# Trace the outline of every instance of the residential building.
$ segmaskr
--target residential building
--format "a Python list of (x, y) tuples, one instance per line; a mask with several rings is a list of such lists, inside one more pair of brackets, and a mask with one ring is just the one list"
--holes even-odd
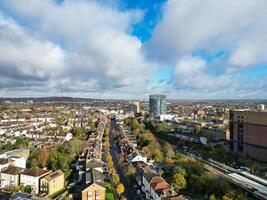
[(1, 173), (0, 177), (1, 183), (1, 188), (4, 189), (11, 189), (17, 187), (20, 183), (20, 174), (24, 169), (19, 167), (13, 166), (9, 166), (8, 168), (4, 169)]
[(137, 115), (141, 113), (141, 102), (139, 101), (135, 102), (134, 103), (134, 114)]
[(40, 179), (40, 193), (43, 193), (47, 195), (48, 196), (50, 196), (55, 193), (63, 189), (64, 187), (64, 172), (61, 170), (56, 170), (58, 171), (52, 172), (49, 174)]
[(102, 162), (101, 162), (97, 160), (94, 159), (90, 160), (86, 160), (86, 170), (94, 169), (102, 173), (103, 173), (103, 166)]
[(12, 156), (10, 157), (9, 158), (10, 164), (14, 166), (22, 168), (26, 168), (26, 159), (23, 157), (16, 156)]
[(230, 150), (236, 153), (245, 157), (259, 160), (267, 162), (267, 112), (260, 111), (246, 110), (234, 110), (230, 112)]
[(20, 174), (20, 184), (26, 186), (31, 186), (32, 192), (32, 193), (37, 194), (39, 193), (40, 187), (40, 179), (45, 176), (49, 174), (50, 172), (51, 171), (41, 169), (39, 168), (30, 168), (24, 171)]
[(145, 194), (146, 199), (157, 200), (184, 200), (184, 198), (182, 195), (178, 195), (174, 188), (169, 185), (161, 176), (156, 173), (152, 172), (147, 172), (149, 173), (144, 173), (142, 177), (142, 190)]
[(78, 193), (74, 197), (74, 199), (89, 200), (105, 200), (105, 195), (106, 189), (104, 183), (104, 175), (98, 171), (93, 169), (91, 169), (85, 173), (85, 175), (83, 179), (83, 184)]
[(156, 117), (160, 115), (165, 115), (167, 111), (167, 108), (166, 95), (158, 94), (153, 94), (155, 95), (150, 95), (149, 100), (149, 113), (151, 117)]

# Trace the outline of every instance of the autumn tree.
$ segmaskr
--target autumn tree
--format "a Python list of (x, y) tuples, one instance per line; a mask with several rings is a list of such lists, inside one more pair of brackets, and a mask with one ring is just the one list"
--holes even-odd
[(116, 188), (116, 192), (117, 192), (119, 196), (125, 191), (125, 188), (123, 184), (121, 183), (119, 183)]
[(49, 153), (48, 153), (47, 149), (40, 149), (38, 153), (38, 165), (43, 168), (43, 167), (47, 166), (49, 157)]
[(130, 165), (126, 167), (125, 172), (127, 176), (130, 176), (135, 174), (136, 172), (135, 168), (132, 166)]
[(175, 153), (172, 145), (167, 142), (165, 142), (162, 149), (165, 157), (170, 158), (174, 157)]
[(112, 180), (114, 184), (115, 182), (116, 186), (120, 181), (120, 179), (118, 175), (117, 174), (113, 174), (115, 175), (112, 175)]

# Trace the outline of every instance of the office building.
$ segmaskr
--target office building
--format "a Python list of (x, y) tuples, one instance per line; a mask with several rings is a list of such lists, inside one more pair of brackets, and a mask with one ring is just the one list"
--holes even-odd
[(267, 112), (260, 111), (244, 110), (235, 110), (230, 112), (230, 150), (233, 152), (248, 158), (256, 159), (262, 161), (267, 162)]
[(150, 95), (149, 100), (149, 113), (151, 117), (157, 117), (157, 116), (166, 114), (167, 110), (166, 96), (165, 95), (157, 94), (153, 94), (155, 95)]

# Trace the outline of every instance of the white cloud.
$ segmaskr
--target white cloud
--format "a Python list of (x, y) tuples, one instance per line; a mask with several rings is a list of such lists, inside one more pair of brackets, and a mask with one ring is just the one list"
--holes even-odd
[[(44, 78), (48, 76), (53, 76), (59, 70), (63, 67), (65, 58), (64, 53), (61, 48), (57, 45), (47, 40), (42, 40), (26, 32), (23, 28), (16, 24), (13, 20), (7, 19), (0, 13), (0, 67), (1, 75), (11, 76), (13, 74), (17, 76), (35, 76), (38, 78)], [(19, 74), (15, 74), (16, 71)], [(14, 72), (9, 72), (12, 70)]]
[(237, 66), (246, 67), (264, 63), (267, 62), (266, 53), (267, 39), (267, 20), (266, 16), (267, 8), (267, 2), (264, 0), (225, 0), (221, 1), (207, 0), (169, 0), (164, 7), (163, 12), (163, 19), (156, 27), (152, 39), (148, 44), (149, 52), (166, 61), (174, 60), (180, 57), (187, 55), (193, 51), (202, 50), (209, 52), (214, 52), (224, 50), (230, 54), (230, 64)]
[(208, 67), (206, 61), (199, 57), (186, 56), (176, 63), (175, 72), (176, 77), (174, 81), (178, 88), (188, 88), (211, 92), (234, 86), (236, 86), (240, 83), (239, 80), (234, 80), (234, 78), (229, 74), (225, 74), (217, 76), (214, 76), (209, 72)]
[[(19, 53), (12, 55), (18, 58), (16, 65), (18, 69), (21, 63), (25, 63), (24, 71), (29, 73), (34, 76), (42, 76), (50, 75), (47, 85), (51, 90), (57, 87), (86, 91), (106, 89), (107, 90), (116, 87), (121, 87), (140, 88), (144, 83), (150, 79), (155, 65), (147, 61), (142, 52), (142, 44), (138, 38), (130, 35), (132, 25), (142, 18), (142, 12), (138, 10), (131, 10), (123, 12), (114, 7), (107, 6), (97, 1), (73, 0), (65, 0), (63, 3), (59, 4), (52, 0), (45, 1), (37, 0), (33, 2), (30, 0), (12, 0), (3, 2), (7, 10), (19, 17), (22, 22), (26, 22), (26, 26), (39, 37), (30, 45), (25, 44)], [(24, 33), (21, 38), (25, 41), (33, 35)], [(24, 60), (22, 52), (25, 51), (26, 56), (34, 60)], [(14, 50), (17, 44), (11, 45), (7, 45)], [(7, 51), (7, 59), (9, 61), (11, 53)], [(51, 76), (52, 73), (56, 75)]]

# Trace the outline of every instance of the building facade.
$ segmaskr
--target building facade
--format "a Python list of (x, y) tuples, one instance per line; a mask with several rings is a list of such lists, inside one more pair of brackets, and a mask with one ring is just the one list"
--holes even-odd
[(235, 110), (230, 112), (230, 150), (233, 152), (248, 158), (256, 159), (262, 161), (267, 162), (267, 112), (256, 111), (248, 110)]
[(40, 186), (40, 179), (44, 176), (48, 175), (51, 172), (47, 170), (43, 170), (39, 168), (30, 168), (24, 171), (20, 174), (20, 185), (26, 186), (30, 186), (33, 194), (39, 194)]
[(149, 113), (151, 117), (156, 117), (160, 115), (165, 115), (167, 111), (167, 108), (166, 95), (158, 94), (153, 94), (155, 95), (150, 95), (149, 100)]
[(134, 107), (134, 114), (137, 115), (141, 113), (141, 103), (142, 102), (138, 101), (133, 103)]
[(64, 172), (60, 170), (58, 170), (56, 171), (51, 173), (40, 179), (40, 191), (41, 193), (45, 193), (48, 196), (50, 196), (55, 193), (63, 189), (64, 187)]
[(24, 169), (19, 167), (13, 166), (9, 166), (8, 168), (2, 171), (0, 175), (1, 179), (1, 184), (0, 184), (2, 189), (10, 189), (15, 188), (19, 185), (20, 181), (19, 179), (19, 175)]

